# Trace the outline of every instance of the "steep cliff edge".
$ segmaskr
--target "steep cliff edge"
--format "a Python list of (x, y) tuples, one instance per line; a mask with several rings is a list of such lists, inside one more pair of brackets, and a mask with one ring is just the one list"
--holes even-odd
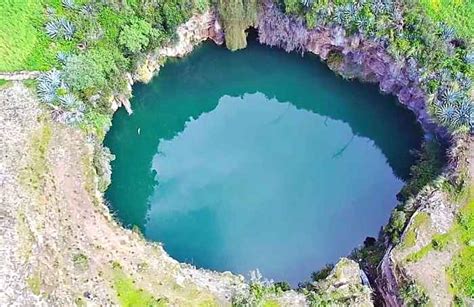
[[(2, 187), (1, 254), (7, 260), (0, 263), (1, 287), (0, 300), (1, 304), (36, 305), (40, 304), (67, 305), (88, 303), (97, 305), (124, 304), (137, 299), (151, 304), (190, 305), (204, 304), (229, 305), (235, 295), (249, 296), (249, 286), (238, 277), (228, 273), (218, 273), (195, 269), (171, 259), (159, 245), (147, 242), (137, 234), (118, 225), (111, 216), (98, 190), (99, 179), (93, 162), (98, 143), (77, 129), (51, 121), (48, 114), (38, 102), (34, 94), (20, 83), (15, 82), (0, 91), (1, 150), (3, 159), (0, 164)], [(424, 93), (418, 88), (417, 79), (410, 67), (394, 62), (381, 47), (358, 36), (347, 36), (341, 28), (322, 28), (307, 30), (301, 21), (284, 15), (270, 2), (265, 2), (258, 21), (259, 40), (264, 44), (281, 47), (288, 51), (312, 52), (327, 60), (329, 66), (347, 78), (360, 78), (366, 81), (379, 83), (382, 90), (397, 96), (401, 102), (414, 112), (425, 129), (446, 136), (446, 130), (433, 124), (427, 113)], [(414, 281), (425, 289), (426, 294), (435, 305), (446, 305), (453, 301), (446, 272), (459, 246), (455, 241), (437, 248), (439, 236), (449, 233), (459, 209), (459, 204), (451, 199), (449, 193), (438, 186), (425, 187), (413, 200), (416, 209), (407, 226), (398, 245), (389, 247), (380, 266), (380, 275), (377, 284), (387, 304), (400, 305), (400, 293), (408, 281)], [(177, 29), (178, 43), (153, 52), (138, 63), (135, 71), (124, 76), (130, 85), (127, 93), (110, 98), (113, 109), (123, 105), (132, 111), (128, 101), (134, 81), (148, 82), (159, 69), (166, 57), (187, 55), (195, 45), (209, 37), (218, 43), (223, 43), (223, 32), (214, 11), (193, 18)], [(329, 277), (315, 286), (318, 291), (336, 299), (340, 303), (367, 306), (372, 304), (369, 287), (361, 284), (358, 266), (354, 262), (343, 260), (336, 267)], [(285, 306), (306, 305), (307, 301), (303, 295), (292, 291), (277, 295), (271, 294), (263, 300)], [(447, 166), (445, 177), (456, 177), (466, 158), (459, 154), (453, 153), (455, 160)], [(459, 145), (465, 153), (469, 141), (452, 142), (454, 150)]]
[(114, 221), (97, 188), (98, 180), (93, 163), (94, 145), (80, 130), (50, 121), (48, 113), (43, 111), (33, 93), (20, 83), (14, 83), (0, 91), (1, 118), (2, 166), (3, 181), (1, 211), (2, 215), (2, 255), (7, 261), (1, 261), (2, 282), (1, 303), (7, 305), (34, 305), (43, 304), (65, 306), (87, 302), (95, 305), (126, 304), (135, 299), (173, 305), (193, 305), (206, 304), (229, 305), (234, 294), (246, 291), (247, 287), (240, 278), (229, 273), (218, 273), (196, 269), (179, 263), (168, 256), (160, 245), (147, 242), (138, 234), (125, 229)]

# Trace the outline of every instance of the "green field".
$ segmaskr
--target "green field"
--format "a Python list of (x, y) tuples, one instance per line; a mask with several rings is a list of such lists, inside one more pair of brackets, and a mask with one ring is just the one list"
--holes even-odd
[(450, 240), (455, 240), (459, 243), (461, 248), (458, 253), (454, 258), (448, 272), (451, 278), (451, 286), (454, 295), (474, 298), (474, 226), (474, 197), (472, 194), (474, 192), (474, 188), (471, 187), (471, 194), (469, 201), (461, 211), (455, 224), (449, 233)]
[(420, 0), (420, 3), (424, 8), (428, 16), (430, 16), (433, 20), (442, 22), (455, 29), (458, 36), (466, 38), (474, 38), (474, 1), (470, 0)]
[(46, 18), (44, 0), (4, 0), (0, 2), (0, 34), (0, 71), (37, 70), (46, 70), (51, 67), (55, 60), (53, 48), (50, 40), (43, 31), (43, 27)]

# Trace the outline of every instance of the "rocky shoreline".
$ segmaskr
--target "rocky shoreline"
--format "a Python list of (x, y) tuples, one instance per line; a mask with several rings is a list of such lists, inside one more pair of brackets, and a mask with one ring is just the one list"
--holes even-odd
[[(97, 188), (97, 174), (93, 172), (92, 189), (87, 191), (90, 179), (80, 171), (72, 171), (73, 165), (83, 163), (80, 153), (88, 158), (93, 152), (84, 136), (63, 125), (54, 123), (52, 141), (45, 152), (48, 168), (46, 182), (39, 193), (29, 200), (30, 205), (25, 205), (25, 197), (19, 198), (13, 192), (4, 196), (1, 209), (8, 213), (9, 220), (0, 222), (5, 235), (1, 240), (13, 250), (30, 243), (35, 251), (26, 261), (11, 253), (0, 252), (8, 256), (11, 267), (1, 266), (2, 275), (10, 277), (3, 288), (10, 297), (0, 297), (0, 303), (13, 304), (71, 304), (78, 295), (90, 304), (114, 305), (113, 291), (106, 276), (99, 276), (94, 270), (104, 271), (113, 259), (123, 259), (123, 270), (135, 278), (140, 286), (150, 291), (165, 291), (172, 304), (203, 302), (209, 298), (220, 305), (229, 305), (235, 293), (247, 293), (248, 287), (241, 278), (229, 273), (220, 273), (196, 269), (188, 265), (179, 263), (167, 255), (161, 246), (149, 242), (117, 224), (112, 218)], [(343, 29), (318, 27), (309, 31), (300, 19), (286, 16), (270, 1), (264, 1), (259, 12), (257, 28), (259, 43), (301, 53), (309, 52), (319, 55), (332, 69), (346, 78), (378, 83), (382, 92), (397, 96), (400, 103), (411, 109), (426, 132), (450, 141), (450, 158), (443, 175), (451, 181), (459, 180), (460, 169), (465, 168), (468, 161), (464, 154), (469, 146), (469, 140), (453, 137), (443, 128), (435, 124), (427, 112), (426, 96), (417, 81), (419, 77), (416, 64), (410, 61), (398, 62), (392, 59), (383, 47), (358, 35), (348, 36)], [(224, 43), (224, 33), (215, 9), (196, 16), (177, 28), (177, 42), (150, 53), (138, 64), (133, 72), (123, 74), (129, 85), (126, 92), (109, 98), (114, 111), (123, 106), (131, 114), (132, 108), (128, 99), (132, 96), (132, 85), (136, 82), (149, 82), (168, 57), (182, 57), (188, 54), (201, 42), (210, 38), (217, 44)], [(23, 160), (16, 160), (15, 152), (28, 145), (28, 138), (45, 123), (38, 121), (40, 105), (20, 83), (13, 82), (13, 86), (2, 90), (0, 95), (12, 109), (2, 110), (6, 123), (15, 123), (6, 127), (2, 147), (9, 150), (7, 163), (22, 169), (29, 163), (26, 155), (20, 155)], [(346, 259), (339, 263), (325, 282), (321, 284), (322, 290), (346, 292), (350, 289), (360, 289), (360, 296), (353, 297), (356, 304), (367, 306), (372, 305), (369, 288), (363, 284), (358, 265)], [(375, 285), (388, 305), (401, 305), (399, 295), (400, 275), (414, 273), (395, 261), (394, 247), (389, 245), (379, 269), (380, 273)], [(438, 224), (437, 233), (443, 233), (453, 221), (457, 206), (446, 199), (442, 191), (427, 188), (415, 199), (417, 211), (425, 211)], [(307, 302), (302, 294), (290, 292), (275, 299), (283, 306), (305, 306)], [(92, 267), (83, 272), (69, 262), (78, 252), (86, 254)], [(32, 275), (44, 276), (44, 285), (39, 293), (34, 293), (26, 286)], [(180, 301), (179, 297), (187, 286), (201, 291), (198, 298)], [(27, 128), (16, 143), (5, 136), (13, 133), (16, 125)], [(48, 258), (56, 259), (60, 276), (47, 276), (51, 269)], [(62, 229), (71, 229), (72, 238), (47, 236)], [(44, 209), (45, 199), (54, 199), (51, 208), (59, 212), (49, 215)], [(95, 228), (111, 240), (102, 240), (86, 229)], [(13, 113), (26, 109), (31, 116), (15, 119)], [(23, 183), (15, 179), (10, 182), (12, 189), (23, 189)], [(149, 262), (149, 272), (142, 273), (140, 267), (143, 261)], [(26, 215), (26, 222), (15, 212), (21, 205)], [(24, 235), (25, 226), (28, 230), (27, 242), (15, 235)], [(99, 239), (96, 245), (107, 246), (106, 250), (87, 244)], [(27, 72), (19, 75), (19, 79), (35, 77)], [(159, 281), (155, 283), (144, 279), (159, 275)], [(170, 290), (165, 283), (171, 280), (176, 289)], [(16, 178), (15, 169), (4, 172)], [(65, 190), (65, 183), (69, 183), (70, 192)], [(49, 295), (46, 301), (43, 294)], [(410, 221), (407, 228), (414, 222)]]
[[(426, 134), (438, 137), (450, 145), (450, 159), (442, 175), (455, 182), (459, 174), (461, 168), (465, 166), (462, 155), (466, 150), (466, 138), (454, 138), (445, 128), (437, 125), (428, 113), (426, 104), (427, 96), (421, 88), (417, 64), (413, 61), (395, 61), (380, 44), (367, 40), (360, 34), (350, 36), (340, 27), (329, 28), (325, 27), (307, 28), (302, 20), (283, 14), (272, 1), (263, 1), (258, 16), (257, 28), (259, 43), (270, 46), (281, 48), (288, 52), (313, 53), (325, 60), (330, 68), (347, 79), (358, 79), (364, 82), (377, 83), (382, 92), (396, 96), (399, 102), (413, 112)], [(157, 74), (166, 57), (182, 57), (190, 53), (196, 45), (207, 39), (211, 39), (217, 44), (223, 44), (224, 34), (215, 10), (200, 16), (196, 16), (178, 29), (178, 40), (177, 44), (159, 50), (148, 55), (134, 73), (126, 76), (130, 84), (129, 96), (131, 96), (131, 87), (134, 82), (149, 82), (153, 75)], [(379, 269), (380, 274), (371, 281), (388, 304), (402, 305), (399, 298), (400, 274), (401, 268), (391, 261), (393, 246), (388, 246)], [(424, 211), (430, 201), (421, 196), (415, 200), (414, 207)], [(450, 208), (448, 216), (442, 216), (452, 223), (456, 207), (448, 202), (445, 207)], [(131, 112), (128, 100), (123, 97), (113, 105), (115, 109), (122, 104)], [(438, 198), (446, 199), (441, 191), (436, 191)], [(436, 212), (437, 208), (431, 208)]]

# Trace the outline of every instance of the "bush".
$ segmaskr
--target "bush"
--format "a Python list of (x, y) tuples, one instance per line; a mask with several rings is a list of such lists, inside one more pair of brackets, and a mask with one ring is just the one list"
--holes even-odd
[(402, 210), (395, 209), (392, 213), (388, 224), (384, 229), (386, 234), (388, 234), (392, 243), (395, 244), (399, 243), (400, 239), (400, 235), (404, 228), (407, 219), (406, 216), (405, 212), (401, 211)]
[(400, 295), (403, 300), (405, 305), (408, 306), (427, 306), (429, 302), (429, 298), (428, 297), (420, 286), (413, 282), (409, 282), (409, 283), (400, 289)]
[(316, 271), (311, 274), (311, 278), (313, 282), (316, 282), (325, 278), (329, 275), (334, 267), (334, 265), (332, 264), (326, 264), (323, 268), (318, 271)]
[(438, 177), (441, 172), (444, 161), (444, 154), (443, 147), (437, 140), (430, 140), (423, 143), (421, 152), (417, 153), (419, 157), (417, 162), (410, 169), (410, 179), (397, 196), (398, 200), (405, 201), (418, 193), (423, 187), (432, 182)]
[(150, 39), (150, 35), (152, 31), (152, 27), (149, 23), (144, 20), (136, 19), (131, 22), (130, 24), (123, 26), (122, 30), (119, 36), (119, 43), (126, 48), (126, 50), (132, 53), (136, 53), (142, 50), (148, 46)]
[(178, 26), (186, 21), (191, 15), (192, 11), (192, 7), (186, 7), (185, 0), (166, 0), (162, 5), (162, 15), (164, 23), (163, 25), (166, 30), (168, 34), (172, 34)]
[(127, 67), (127, 60), (119, 53), (112, 50), (107, 50), (104, 48), (95, 48), (85, 53), (68, 57), (64, 69), (64, 81), (74, 90), (79, 92), (96, 88), (100, 88), (104, 87), (108, 84), (108, 80), (113, 83), (114, 81), (112, 77), (117, 75)]
[(64, 68), (64, 79), (67, 84), (73, 89), (77, 91), (81, 91), (95, 87), (99, 88), (105, 85), (106, 81), (106, 77), (102, 68), (101, 64), (95, 61), (93, 57), (88, 54), (82, 54), (78, 55), (72, 56), (67, 59), (66, 64)]

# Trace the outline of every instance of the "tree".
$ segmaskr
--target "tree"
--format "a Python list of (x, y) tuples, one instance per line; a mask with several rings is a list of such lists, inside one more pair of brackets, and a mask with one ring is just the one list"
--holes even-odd
[(147, 47), (150, 41), (150, 35), (152, 31), (152, 27), (150, 23), (140, 19), (135, 19), (130, 24), (123, 26), (122, 30), (119, 36), (119, 44), (126, 48), (129, 52), (134, 53), (141, 51), (146, 47)]

